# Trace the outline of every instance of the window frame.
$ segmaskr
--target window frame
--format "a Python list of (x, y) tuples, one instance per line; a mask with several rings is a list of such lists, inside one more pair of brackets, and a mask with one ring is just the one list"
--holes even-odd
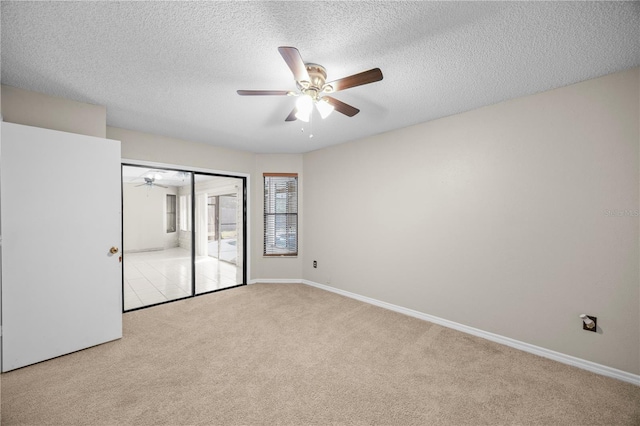
[(173, 233), (177, 232), (178, 228), (177, 219), (177, 194), (166, 194), (166, 233)]
[[(299, 178), (298, 173), (263, 173), (263, 257), (297, 257), (299, 253), (298, 244), (298, 209), (299, 187)], [(277, 197), (273, 194), (269, 192), (269, 188), (277, 184), (270, 181), (274, 178), (281, 178), (283, 184), (287, 185), (284, 193), (286, 200), (284, 204), (285, 211), (275, 211), (279, 208), (283, 208), (283, 203), (276, 203)], [(277, 223), (283, 223), (286, 228), (283, 239), (281, 231), (279, 236), (278, 231)], [(294, 179), (295, 192), (289, 190), (286, 182)], [(277, 247), (276, 241), (280, 236), (284, 241), (284, 247)], [(289, 247), (292, 235), (295, 247)], [(289, 197), (295, 197), (295, 203), (291, 206), (291, 201)], [(293, 207), (296, 211), (289, 211)]]

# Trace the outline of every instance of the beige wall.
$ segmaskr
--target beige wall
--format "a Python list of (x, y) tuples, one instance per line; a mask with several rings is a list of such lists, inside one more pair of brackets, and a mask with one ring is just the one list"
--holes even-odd
[(10, 86), (1, 85), (1, 102), (2, 114), (4, 121), (20, 124), (105, 138), (106, 133), (106, 107), (98, 105), (93, 105), (50, 96), (35, 92), (21, 89)]
[[(539, 94), (514, 100), (304, 155), (305, 197), (303, 278), (633, 373), (640, 373), (639, 245), (639, 68)], [(583, 332), (578, 315), (582, 313), (598, 316), (599, 333)], [(311, 268), (314, 259), (318, 261), (318, 269)]]
[(120, 140), (122, 145), (122, 158), (127, 159), (146, 161), (187, 166), (194, 168), (202, 168), (221, 172), (252, 173), (254, 161), (254, 153), (217, 147), (202, 143), (183, 140), (108, 126), (107, 131), (107, 138)]
[[(252, 228), (255, 243), (253, 251), (254, 278), (263, 280), (274, 279), (295, 279), (300, 280), (302, 276), (302, 259), (304, 239), (303, 225), (304, 221), (303, 207), (304, 187), (302, 154), (283, 154), (279, 155), (257, 154), (255, 160), (255, 178), (256, 184), (253, 188), (253, 194), (252, 203), (257, 214), (253, 215)], [(263, 257), (263, 240), (264, 236), (263, 215), (264, 210), (263, 206), (264, 196), (263, 173), (274, 173), (272, 172), (293, 173), (298, 173), (298, 239), (299, 257)]]
[[(250, 174), (251, 279), (305, 279), (329, 285), (630, 372), (640, 374), (639, 218), (632, 213), (639, 209), (640, 70), (624, 72), (303, 155), (264, 155), (227, 149), (106, 126), (105, 107), (78, 103), (2, 86), (2, 114), (6, 121), (122, 140), (122, 158)], [(296, 258), (262, 258), (262, 172), (299, 172), (300, 176), (300, 256)], [(600, 333), (582, 332), (578, 316), (581, 312), (598, 316)], [(312, 269), (311, 260), (318, 260), (318, 269)]]

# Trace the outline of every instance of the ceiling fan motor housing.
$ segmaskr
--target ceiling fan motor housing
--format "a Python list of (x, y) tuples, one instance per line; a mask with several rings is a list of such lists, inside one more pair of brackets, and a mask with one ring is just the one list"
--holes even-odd
[(311, 97), (312, 99), (317, 100), (318, 94), (327, 90), (330, 86), (325, 87), (326, 75), (326, 69), (321, 65), (310, 63), (306, 63), (305, 67), (309, 76), (309, 81), (303, 81), (297, 82), (301, 92)]

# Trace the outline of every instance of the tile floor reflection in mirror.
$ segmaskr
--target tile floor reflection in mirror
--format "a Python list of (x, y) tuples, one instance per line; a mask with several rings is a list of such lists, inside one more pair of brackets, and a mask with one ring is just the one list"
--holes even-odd
[[(191, 296), (191, 258), (189, 250), (181, 248), (172, 248), (164, 250), (133, 253), (125, 253), (123, 257), (124, 279), (124, 311), (186, 297)], [(236, 265), (207, 256), (197, 256), (196, 261), (196, 294), (212, 291), (237, 285), (236, 278)]]

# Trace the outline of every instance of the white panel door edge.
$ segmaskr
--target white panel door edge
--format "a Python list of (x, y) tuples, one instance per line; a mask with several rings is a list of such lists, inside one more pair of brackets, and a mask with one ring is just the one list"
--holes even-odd
[(122, 310), (121, 265), (118, 254), (111, 254), (109, 249), (121, 245), (121, 199), (120, 142), (99, 138), (2, 122), (0, 169), (0, 209), (2, 246), (2, 371), (8, 371), (122, 337)]

